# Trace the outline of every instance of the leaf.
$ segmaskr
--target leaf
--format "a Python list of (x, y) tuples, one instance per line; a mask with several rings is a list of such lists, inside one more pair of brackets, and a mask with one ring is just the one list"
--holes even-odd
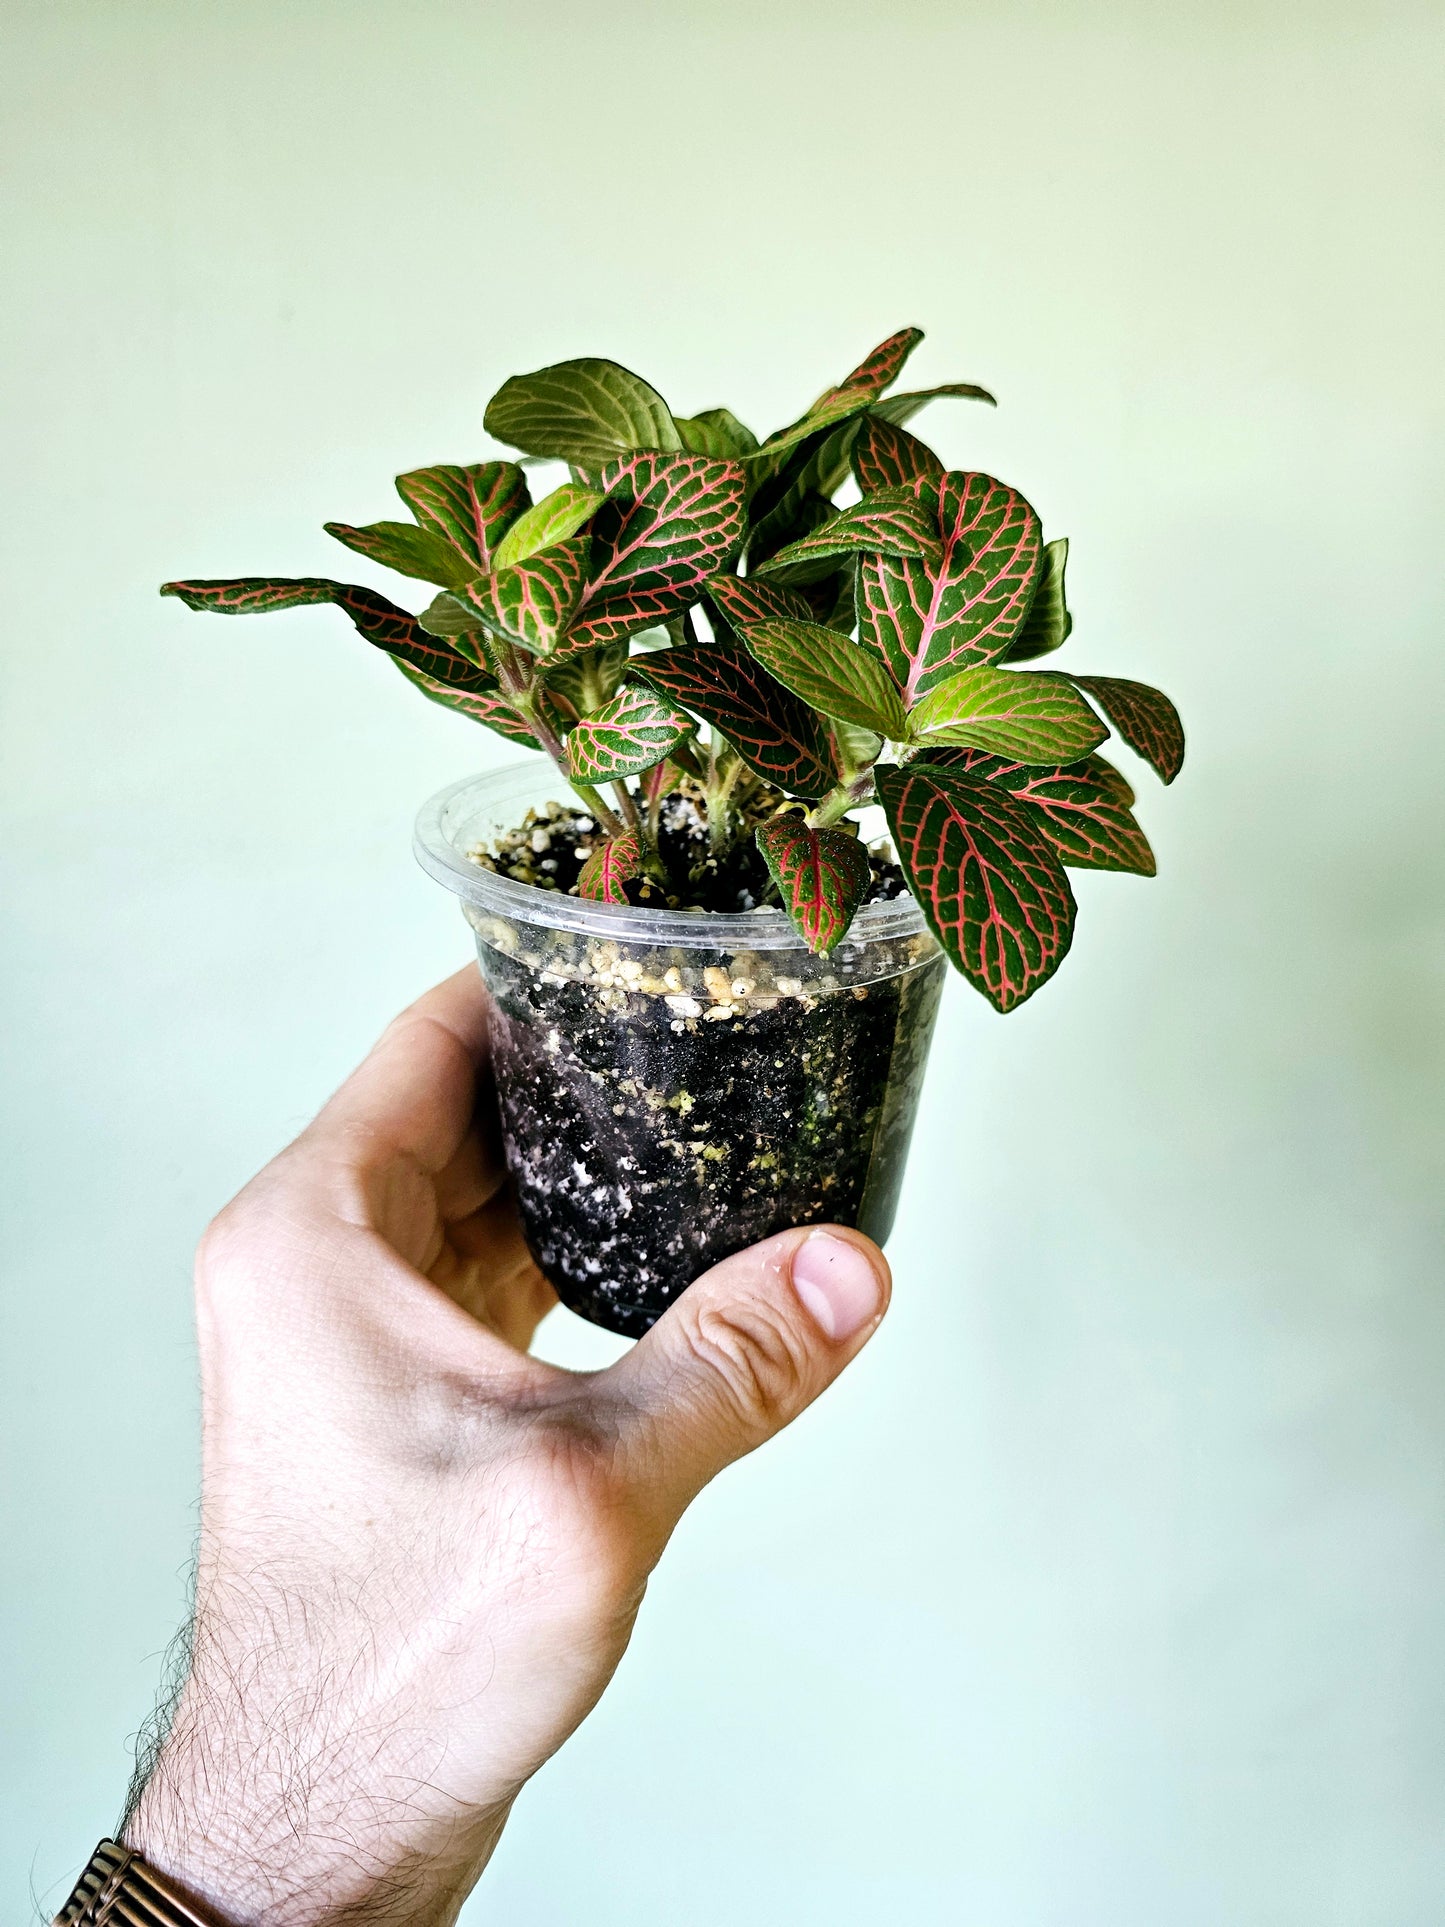
[(865, 495), (877, 490), (923, 481), (936, 485), (942, 482), (945, 472), (943, 461), (925, 443), (875, 413), (870, 413), (862, 422), (852, 448), (851, 465), (856, 480)]
[(690, 418), (676, 418), (676, 424), (684, 447), (692, 452), (721, 459), (738, 459), (756, 452), (759, 445), (757, 437), (726, 408), (719, 407)]
[(539, 551), (518, 563), (476, 579), (453, 593), (461, 610), (471, 613), (485, 625), (543, 658), (554, 652), (582, 594), (591, 552), (591, 537), (579, 534)]
[(768, 575), (833, 557), (861, 553), (911, 558), (936, 563), (939, 549), (938, 523), (933, 503), (910, 489), (881, 490), (839, 513), (813, 533), (779, 551), (756, 570), (758, 575)]
[(743, 533), (743, 477), (739, 465), (693, 455), (641, 453), (604, 466), (598, 482), (609, 498), (593, 520), (593, 565), (568, 640), (568, 648), (589, 647), (622, 639), (679, 613), (695, 601), (703, 585), (734, 555)]
[(752, 455), (743, 458), (754, 486), (759, 479), (776, 473), (779, 466), (778, 458), (801, 444), (868, 408), (873, 400), (873, 392), (865, 388), (851, 389), (841, 388), (833, 391), (798, 420), (767, 438)]
[(660, 761), (693, 728), (689, 716), (650, 690), (626, 684), (601, 711), (582, 719), (568, 735), (565, 746), (572, 778), (591, 785), (640, 774)]
[(518, 465), (504, 460), (465, 465), (437, 465), (411, 471), (396, 477), (396, 489), (421, 526), (453, 544), (478, 570), (489, 571), (494, 565), (494, 550), (512, 524), (531, 503), (526, 478)]
[(764, 580), (722, 574), (712, 577), (705, 586), (705, 596), (710, 610), (736, 632), (753, 622), (774, 619), (812, 621), (813, 610), (801, 595), (778, 584)]
[(867, 850), (856, 837), (836, 828), (812, 828), (795, 816), (783, 816), (758, 826), (755, 838), (779, 891), (783, 906), (813, 952), (827, 955), (845, 934), (871, 882), (871, 866)]
[(1048, 673), (1007, 671), (985, 664), (961, 671), (914, 706), (908, 717), (910, 739), (923, 745), (946, 744), (978, 748), (1028, 764), (1058, 766), (1077, 760), (1098, 746), (1108, 734), (1066, 678)]
[(632, 661), (630, 673), (665, 697), (669, 697), (720, 731), (753, 771), (782, 790), (813, 800), (826, 794), (835, 783), (827, 738), (818, 717), (763, 670), (747, 651), (731, 643), (721, 642), (692, 648), (674, 648)]
[(1088, 693), (1114, 726), (1125, 743), (1153, 767), (1166, 785), (1172, 782), (1182, 767), (1185, 751), (1184, 729), (1177, 709), (1167, 696), (1149, 685), (1130, 680), (1092, 676), (1070, 676), (1069, 680)]
[(856, 623), (855, 596), (856, 567), (848, 563), (834, 575), (803, 585), (800, 592), (809, 603), (813, 619), (846, 635), (852, 636)]
[(1066, 866), (1124, 871), (1149, 876), (1156, 874), (1156, 861), (1142, 830), (1130, 809), (1134, 793), (1116, 769), (1096, 754), (1065, 767), (1048, 769), (1028, 766), (973, 749), (959, 748), (929, 752), (928, 766), (952, 768), (976, 780), (996, 783), (1033, 809)]
[[(788, 488), (768, 513), (762, 513), (759, 505), (771, 491), (760, 492), (749, 506), (749, 513), (753, 518), (746, 540), (750, 579), (757, 580), (762, 565), (787, 546), (806, 537), (832, 520), (838, 511), (830, 496), (811, 484), (816, 462), (828, 453), (829, 443), (799, 471), (796, 483)], [(821, 581), (830, 568), (842, 567), (838, 561), (798, 572), (811, 579), (815, 574)]]
[[(965, 667), (993, 661), (1005, 651), (1025, 619), (1041, 564), (1041, 535), (1037, 514), (1017, 491), (985, 474), (949, 471), (938, 492), (940, 544), (927, 568), (909, 559), (869, 556), (860, 564), (857, 583), (859, 639), (883, 657), (911, 703)], [(864, 497), (864, 506), (882, 499), (880, 493)]]
[(326, 532), (355, 552), (407, 576), (445, 587), (456, 587), (478, 574), (477, 564), (447, 540), (433, 532), (408, 523), (385, 521), (359, 528), (330, 521), (324, 525)]
[(650, 808), (676, 789), (683, 779), (685, 773), (679, 765), (669, 758), (665, 758), (644, 772), (640, 784), (640, 792), (644, 804)]
[(952, 963), (1003, 1013), (1029, 997), (1057, 968), (1072, 941), (1076, 908), (1070, 884), (1051, 842), (1031, 812), (996, 784), (976, 782), (954, 771), (918, 764), (878, 769), (877, 784), (895, 846), (911, 890)]
[(924, 337), (924, 331), (914, 326), (896, 332), (876, 347), (835, 390), (828, 391), (829, 395), (861, 389), (876, 397), (880, 395), (896, 381), (910, 355)]
[(640, 874), (642, 853), (640, 835), (636, 830), (627, 829), (601, 844), (586, 861), (579, 875), (577, 893), (583, 898), (615, 904), (628, 902), (623, 885)]
[(493, 569), (511, 566), (540, 550), (566, 539), (584, 528), (604, 499), (600, 493), (574, 482), (562, 484), (516, 520), (499, 543), (493, 558)]
[(453, 592), (442, 592), (416, 618), (419, 628), (428, 635), (443, 638), (473, 662), (495, 675), (497, 663), (497, 641), (475, 608), (462, 602)]
[(1033, 659), (1058, 649), (1072, 631), (1072, 618), (1066, 607), (1064, 578), (1068, 549), (1068, 540), (1060, 537), (1044, 546), (1042, 570), (1026, 620), (1001, 659), (1011, 663)]
[(542, 745), (525, 721), (518, 717), (494, 680), (481, 670), (475, 671), (477, 686), (473, 689), (450, 687), (415, 669), (404, 660), (396, 659), (396, 666), (410, 682), (431, 700), (490, 728), (507, 740), (532, 749), (541, 749)]
[[(833, 426), (847, 421), (867, 409), (897, 376), (909, 354), (922, 336), (922, 331), (912, 327), (895, 334), (870, 353), (845, 381), (826, 391), (803, 416), (783, 430), (777, 431), (762, 444), (750, 462), (750, 480), (754, 486), (764, 477), (777, 475), (780, 465), (778, 458)], [(825, 492), (830, 494), (847, 470), (847, 445), (841, 449), (837, 479)]]
[(742, 633), (747, 648), (778, 682), (828, 718), (857, 725), (887, 738), (903, 739), (908, 724), (897, 687), (880, 659), (838, 631), (806, 621), (767, 621), (748, 626)]
[(434, 640), (422, 630), (414, 617), (374, 591), (321, 578), (283, 579), (249, 579), (180, 581), (163, 584), (161, 595), (178, 597), (192, 609), (223, 614), (267, 613), (310, 604), (330, 603), (344, 610), (365, 640), (447, 685), (468, 688), (478, 666), (444, 642)]
[(990, 391), (976, 384), (968, 383), (946, 383), (921, 391), (912, 391), (885, 397), (875, 404), (875, 412), (897, 427), (906, 424), (932, 400), (940, 398), (959, 398), (979, 400), (996, 407), (996, 399)]
[(547, 689), (558, 694), (580, 715), (593, 711), (610, 700), (621, 684), (628, 666), (629, 644), (623, 641), (586, 652), (547, 659), (538, 663), (538, 673), (545, 678)]
[(509, 379), (488, 404), (483, 423), (489, 434), (534, 456), (558, 458), (586, 468), (604, 464), (630, 449), (679, 450), (683, 444), (676, 424), (662, 396), (640, 377), (611, 360), (582, 357)]
[(831, 725), (834, 753), (833, 762), (841, 778), (850, 778), (873, 766), (883, 749), (883, 739), (878, 733), (833, 718)]

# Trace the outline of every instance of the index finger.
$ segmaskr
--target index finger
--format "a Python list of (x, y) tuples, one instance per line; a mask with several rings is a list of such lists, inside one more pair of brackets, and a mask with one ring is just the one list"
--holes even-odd
[(369, 1166), (401, 1153), (433, 1176), (445, 1169), (460, 1148), (473, 1122), (479, 1076), (488, 1059), (488, 1001), (476, 965), (472, 963), (425, 994), (393, 1020), (368, 1056), (321, 1111), (306, 1135), (350, 1140), (354, 1149), (347, 1161)]

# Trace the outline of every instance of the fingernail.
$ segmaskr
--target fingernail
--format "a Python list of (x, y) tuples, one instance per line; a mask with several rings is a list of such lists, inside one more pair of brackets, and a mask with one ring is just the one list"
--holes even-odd
[(793, 1288), (809, 1315), (828, 1338), (836, 1342), (849, 1339), (878, 1315), (883, 1296), (882, 1283), (874, 1266), (859, 1246), (823, 1231), (815, 1231), (795, 1250), (791, 1270)]

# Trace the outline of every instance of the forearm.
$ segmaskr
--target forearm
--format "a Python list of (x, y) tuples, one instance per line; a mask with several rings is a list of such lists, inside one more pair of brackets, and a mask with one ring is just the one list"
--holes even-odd
[(374, 1642), (352, 1631), (320, 1645), (330, 1656), (324, 1666), (316, 1664), (318, 1603), (264, 1598), (264, 1589), (251, 1587), (240, 1640), (233, 1595), (221, 1635), (203, 1613), (194, 1629), (191, 1669), (123, 1831), (123, 1841), (230, 1927), (320, 1927), (320, 1923), (405, 1923), (407, 1927), (443, 1927), (453, 1919), (496, 1845), (511, 1799), (484, 1810), (447, 1796), (445, 1744), (414, 1729), (397, 1698), (382, 1691)]

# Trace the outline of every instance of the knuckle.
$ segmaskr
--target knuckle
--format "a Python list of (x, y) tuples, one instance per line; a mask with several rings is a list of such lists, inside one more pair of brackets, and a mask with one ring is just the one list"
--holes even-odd
[(772, 1307), (753, 1301), (737, 1304), (702, 1306), (684, 1329), (692, 1352), (711, 1369), (733, 1413), (745, 1426), (765, 1436), (792, 1417), (806, 1400), (811, 1378), (809, 1351), (796, 1331)]
[(195, 1272), (198, 1289), (212, 1296), (243, 1259), (243, 1253), (249, 1243), (248, 1212), (240, 1199), (235, 1199), (222, 1208), (203, 1230), (195, 1253)]

